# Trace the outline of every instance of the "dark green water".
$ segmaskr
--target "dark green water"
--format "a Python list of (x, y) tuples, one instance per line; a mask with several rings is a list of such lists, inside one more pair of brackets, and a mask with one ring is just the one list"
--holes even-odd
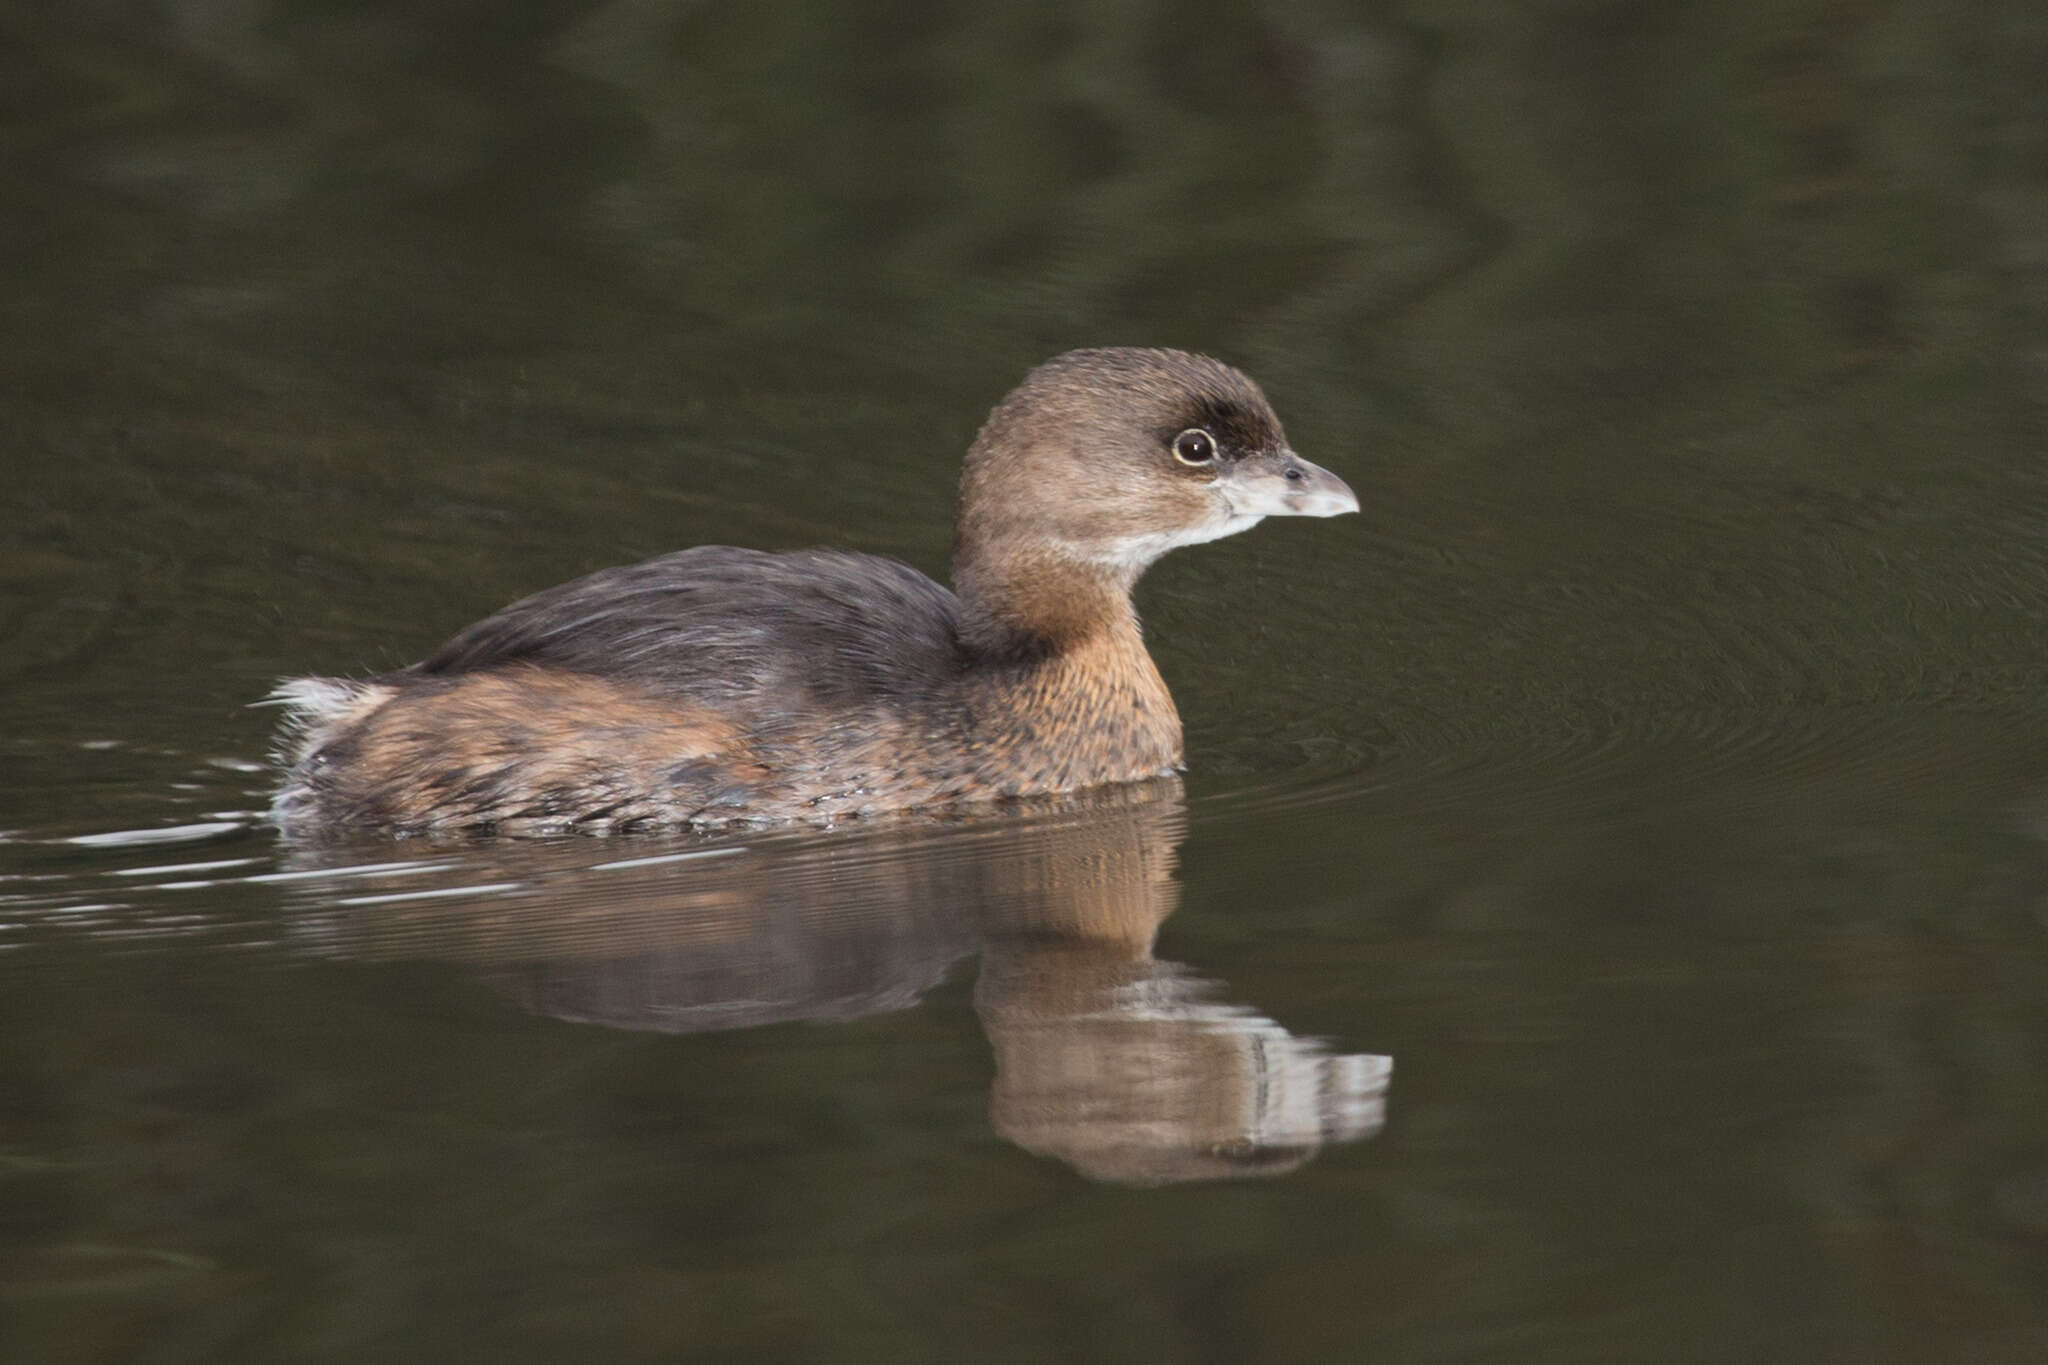
[[(2048, 1351), (2048, 66), (2048, 28), (2031, 2), (987, 7), (618, 4), (0, 3), (0, 1357), (12, 1362), (417, 1360), (2040, 1361)], [(389, 668), (507, 600), (586, 570), (694, 543), (856, 546), (943, 571), (956, 460), (988, 406), (1036, 360), (1076, 344), (1177, 344), (1226, 356), (1262, 379), (1300, 449), (1360, 490), (1361, 517), (1274, 525), (1163, 562), (1139, 601), (1190, 730), (1186, 788), (1026, 817), (695, 845), (655, 839), (290, 851), (262, 828), (270, 713), (245, 708), (283, 674)]]

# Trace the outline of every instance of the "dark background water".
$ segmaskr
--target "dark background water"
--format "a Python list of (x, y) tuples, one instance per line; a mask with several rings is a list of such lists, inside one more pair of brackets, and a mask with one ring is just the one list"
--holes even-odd
[[(0, 1), (0, 1352), (10, 1360), (848, 1359), (2040, 1361), (2048, 1352), (2048, 23), (2035, 3), (904, 6)], [(1299, 448), (1360, 489), (1361, 518), (1276, 525), (1163, 562), (1139, 601), (1190, 730), (1186, 791), (1021, 821), (765, 839), (717, 854), (657, 841), (292, 853), (261, 830), (269, 714), (244, 708), (283, 674), (391, 667), (504, 601), (585, 570), (693, 543), (856, 546), (943, 571), (955, 464), (985, 410), (1033, 362), (1070, 345), (1182, 344), (1239, 362), (1265, 382)]]

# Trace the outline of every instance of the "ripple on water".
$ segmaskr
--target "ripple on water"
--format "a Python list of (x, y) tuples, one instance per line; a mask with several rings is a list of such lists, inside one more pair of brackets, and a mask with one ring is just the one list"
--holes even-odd
[(61, 842), (80, 848), (123, 849), (212, 842), (250, 832), (254, 825), (252, 820), (220, 820), (151, 828), (112, 831), (71, 836)]
[(392, 843), (268, 850), (261, 856), (163, 858), (166, 841), (64, 838), (60, 847), (101, 861), (22, 888), (29, 905), (0, 904), (0, 916), (124, 951), (159, 950), (168, 937), (194, 948), (257, 948), (282, 957), (354, 962), (431, 961), (457, 965), (521, 1009), (571, 1023), (666, 1033), (720, 1032), (795, 1021), (849, 1021), (911, 1009), (976, 957), (974, 1009), (995, 1057), (989, 1120), (1002, 1137), (1100, 1180), (1141, 1183), (1270, 1175), (1297, 1167), (1328, 1145), (1368, 1138), (1383, 1126), (1392, 1060), (1374, 1053), (1339, 1053), (1226, 996), (1228, 987), (1154, 955), (1154, 938), (1180, 899), (1177, 860), (1186, 820), (1175, 782), (982, 818), (864, 824), (721, 840), (649, 837), (403, 846), (424, 856), (392, 858)]
[(1352, 803), (1405, 816), (1432, 811), (1499, 811), (1511, 805), (1526, 818), (1579, 818), (1647, 800), (1664, 809), (1739, 810), (1763, 790), (1866, 798), (1891, 790), (1941, 788), (1949, 798), (2020, 793), (2038, 775), (2042, 744), (2017, 742), (2039, 726), (2014, 711), (1959, 711), (1913, 704), (1696, 709), (1547, 728), (1503, 722), (1489, 727), (1416, 724), (1411, 717), (1395, 716), (1395, 742), (1384, 759), (1350, 766), (1306, 762), (1226, 785), (1195, 782), (1190, 821), (1196, 829)]
[(1388, 530), (1367, 526), (1329, 589), (1351, 605), (1341, 629), (1283, 616), (1288, 637), (1305, 642), (1278, 659), (1204, 669), (1230, 706), (1190, 698), (1190, 751), (1195, 824), (1365, 799), (1441, 807), (1513, 797), (1562, 813), (1610, 804), (1625, 790), (1683, 804), (1739, 799), (1759, 784), (1901, 781), (1951, 767), (1957, 745), (1995, 755), (2002, 714), (2016, 736), (2039, 730), (2027, 717), (2048, 683), (2031, 619), (2048, 592), (2048, 545), (2038, 533), (2048, 502), (2016, 498), (1999, 527), (1968, 516), (1972, 499), (1867, 495), (1758, 482), (1685, 487), (1619, 486), (1571, 495), (1571, 507), (1520, 506), (1517, 490), (1464, 485)]

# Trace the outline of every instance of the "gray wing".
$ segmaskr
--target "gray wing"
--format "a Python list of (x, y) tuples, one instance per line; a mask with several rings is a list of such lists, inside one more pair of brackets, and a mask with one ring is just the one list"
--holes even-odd
[(957, 601), (951, 593), (905, 564), (875, 556), (816, 550), (780, 554), (707, 545), (596, 573), (521, 600), (461, 632), (397, 678), (464, 673), (520, 662), (639, 682), (660, 693), (723, 708), (765, 703), (778, 710), (814, 703), (844, 706), (922, 694), (957, 668)]

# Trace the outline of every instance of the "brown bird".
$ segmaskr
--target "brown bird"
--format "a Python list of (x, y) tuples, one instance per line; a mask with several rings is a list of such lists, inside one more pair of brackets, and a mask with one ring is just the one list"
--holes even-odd
[(1244, 531), (1266, 516), (1330, 516), (1358, 510), (1347, 484), (1293, 452), (1263, 392), (1236, 368), (1172, 349), (1075, 350), (1039, 366), (993, 410), (966, 457), (960, 489), (951, 592), (901, 562), (826, 549), (783, 553), (703, 546), (596, 573), (520, 601), (459, 633), (419, 664), (365, 681), (305, 677), (282, 683), (271, 699), (290, 707), (283, 746), (288, 769), (272, 814), (286, 833), (490, 831), (517, 834), (814, 822), (913, 808), (1043, 795), (1170, 774), (1183, 760), (1180, 716), (1143, 643), (1130, 592), (1143, 571), (1168, 550)]

